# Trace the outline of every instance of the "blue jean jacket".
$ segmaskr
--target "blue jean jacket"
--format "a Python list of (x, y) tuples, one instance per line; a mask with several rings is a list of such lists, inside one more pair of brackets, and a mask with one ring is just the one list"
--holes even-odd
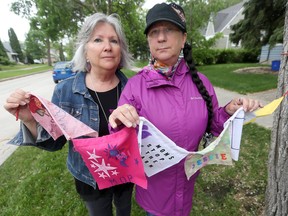
[[(86, 87), (85, 80), (86, 72), (78, 72), (75, 76), (65, 80), (56, 85), (52, 98), (52, 102), (64, 110), (96, 131), (98, 131), (100, 122), (99, 115), (99, 107), (93, 100)], [(50, 151), (56, 151), (61, 149), (67, 141), (63, 135), (54, 141), (52, 137), (39, 125), (37, 125), (38, 136), (36, 142), (24, 124), (21, 124), (19, 133), (8, 143), (21, 146), (35, 146), (42, 149)], [(67, 160), (67, 167), (73, 176), (79, 180), (96, 188), (96, 183), (78, 152), (74, 151), (73, 144), (70, 140), (69, 143), (69, 148)], [(121, 82), (121, 91), (127, 82), (127, 79), (123, 73), (119, 70), (115, 73)]]

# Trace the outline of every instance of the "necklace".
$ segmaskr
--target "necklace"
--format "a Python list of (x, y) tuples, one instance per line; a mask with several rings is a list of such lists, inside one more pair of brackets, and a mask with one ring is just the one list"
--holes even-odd
[[(107, 123), (108, 125), (108, 118), (106, 114), (103, 106), (101, 102), (97, 92), (95, 91), (97, 90), (94, 91), (97, 99), (99, 103), (101, 110), (102, 111), (104, 116)], [(117, 84), (116, 89), (117, 94), (116, 92), (117, 96), (116, 94), (116, 100), (118, 104), (119, 96), (119, 88)], [(91, 77), (92, 82), (93, 84), (93, 81)]]

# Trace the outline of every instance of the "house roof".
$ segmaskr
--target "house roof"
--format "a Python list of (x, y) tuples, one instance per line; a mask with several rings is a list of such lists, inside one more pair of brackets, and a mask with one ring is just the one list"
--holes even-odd
[(9, 42), (3, 42), (3, 45), (6, 51), (6, 52), (15, 53), (11, 47)]
[(225, 9), (222, 10), (217, 13), (215, 17), (214, 15), (213, 21), (214, 19), (214, 26), (215, 32), (219, 32), (223, 31), (223, 30), (227, 24), (229, 24), (233, 18), (237, 15), (243, 6), (245, 2), (246, 1), (242, 1), (242, 2)]

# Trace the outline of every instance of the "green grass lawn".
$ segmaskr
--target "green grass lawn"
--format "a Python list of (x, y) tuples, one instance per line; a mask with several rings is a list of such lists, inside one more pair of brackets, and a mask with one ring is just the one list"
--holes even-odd
[(198, 70), (207, 76), (214, 86), (220, 87), (229, 90), (237, 92), (241, 94), (253, 93), (273, 89), (277, 87), (278, 73), (273, 72), (269, 73), (256, 74), (250, 73), (235, 73), (234, 71), (241, 68), (252, 67), (258, 67), (262, 65), (256, 64), (220, 64), (218, 65), (214, 65), (202, 66), (198, 67)]
[[(199, 71), (208, 77), (211, 82), (214, 86), (218, 87), (237, 92), (241, 94), (253, 93), (258, 92), (264, 91), (276, 88), (277, 86), (278, 73), (274, 72), (268, 73), (261, 73), (257, 74), (249, 73), (235, 73), (234, 71), (238, 69), (249, 67), (259, 67), (264, 65), (256, 64), (218, 64), (220, 65), (215, 65), (201, 66), (197, 67), (198, 71)], [(142, 67), (148, 64), (146, 63), (140, 63), (138, 67)], [(129, 76), (134, 74), (132, 71), (132, 73), (127, 70), (123, 70), (129, 74)]]
[(36, 73), (43, 72), (51, 70), (52, 72), (52, 67), (44, 64), (35, 64), (31, 65), (20, 65), (6, 66), (2, 66), (0, 65), (1, 70), (0, 71), (0, 79), (10, 78), (13, 77)]
[[(28, 215), (35, 216), (59, 216), (65, 215), (74, 216), (82, 216), (87, 215), (86, 209), (75, 191), (73, 179), (66, 167), (67, 147), (60, 151), (52, 153), (31, 147), (19, 147), (0, 168), (0, 215), (11, 216), (24, 216)], [(233, 162), (233, 166), (209, 165), (203, 168), (196, 184), (193, 209), (191, 215), (202, 216), (224, 216), (231, 215), (236, 216), (263, 215), (265, 199), (265, 189), (267, 182), (267, 167), (268, 153), (270, 142), (270, 130), (264, 128), (252, 123), (244, 126), (242, 136), (240, 156), (239, 161)], [(275, 88), (277, 84), (277, 80), (274, 75), (258, 74), (254, 76), (247, 74), (240, 75), (231, 72), (240, 67), (247, 67), (248, 64), (237, 65), (233, 64), (226, 65), (199, 66), (198, 70), (205, 73), (214, 85), (236, 91), (242, 92), (243, 88), (249, 87), (249, 92), (255, 92)], [(145, 214), (137, 205), (133, 198), (132, 216), (144, 216)], [(132, 76), (135, 72), (125, 71), (128, 76)]]

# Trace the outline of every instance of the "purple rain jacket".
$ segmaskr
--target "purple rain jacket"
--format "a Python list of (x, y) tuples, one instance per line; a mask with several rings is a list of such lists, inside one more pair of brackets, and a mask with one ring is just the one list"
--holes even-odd
[[(137, 109), (139, 116), (143, 116), (151, 122), (163, 133), (179, 146), (189, 151), (197, 151), (199, 143), (205, 131), (208, 119), (206, 104), (193, 82), (184, 59), (182, 59), (171, 80), (156, 72), (151, 72), (148, 66), (145, 67), (133, 77), (129, 79), (122, 93), (118, 105), (131, 104)], [(188, 180), (185, 174), (184, 165), (185, 158), (177, 164), (155, 175), (148, 178), (148, 190), (136, 186), (136, 200), (143, 209), (150, 213), (161, 216), (184, 216), (189, 215), (192, 207), (192, 201), (194, 190), (194, 186), (198, 172)], [(217, 98), (213, 87), (209, 80), (203, 74), (198, 73), (200, 78), (207, 89), (212, 98), (214, 110), (214, 116), (211, 128), (214, 135), (218, 136), (223, 129), (223, 124), (230, 116), (223, 107), (219, 107)]]

